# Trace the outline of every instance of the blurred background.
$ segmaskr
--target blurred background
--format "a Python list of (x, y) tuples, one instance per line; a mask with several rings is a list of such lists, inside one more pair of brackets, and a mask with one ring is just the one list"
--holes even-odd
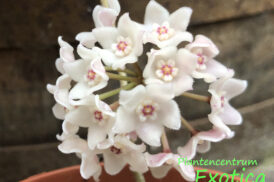
[[(58, 56), (59, 48), (57, 44), (57, 36), (62, 35), (64, 39), (74, 45), (78, 43), (73, 39), (78, 32), (89, 31), (93, 28), (92, 11), (96, 4), (100, 4), (99, 0), (0, 0), (0, 182), (14, 182), (34, 174), (81, 163), (74, 155), (66, 155), (59, 152), (57, 146), (56, 134), (61, 132), (61, 121), (55, 119), (51, 111), (54, 101), (53, 97), (46, 91), (46, 83), (54, 84), (56, 79), (59, 75), (55, 67), (55, 60)], [(256, 159), (260, 165), (256, 167), (247, 167), (246, 173), (253, 172), (254, 174), (265, 173), (268, 181), (274, 181), (274, 71), (274, 0), (157, 0), (171, 12), (182, 6), (189, 6), (194, 10), (189, 30), (194, 34), (204, 34), (213, 40), (219, 48), (221, 53), (216, 59), (229, 67), (235, 69), (237, 78), (248, 80), (249, 86), (246, 92), (232, 101), (233, 105), (241, 110), (245, 122), (240, 126), (231, 127), (236, 131), (236, 136), (232, 139), (212, 144), (211, 152), (196, 156), (211, 159)], [(196, 128), (205, 128), (209, 125), (206, 117), (210, 110), (207, 104), (185, 99), (178, 99), (183, 114)], [(132, 19), (142, 23), (147, 0), (130, 1), (120, 0), (122, 11), (129, 11)], [(185, 142), (184, 138), (189, 136), (188, 132), (183, 129), (178, 132), (167, 132), (173, 149)], [(228, 172), (232, 172), (234, 168), (230, 167), (219, 168), (215, 166), (211, 168)], [(196, 84), (195, 88), (207, 88)]]

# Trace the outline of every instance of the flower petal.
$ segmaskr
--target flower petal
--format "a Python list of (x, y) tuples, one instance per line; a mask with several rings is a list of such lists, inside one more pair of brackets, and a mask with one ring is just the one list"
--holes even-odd
[(190, 20), (192, 12), (192, 9), (188, 7), (182, 7), (171, 14), (169, 18), (170, 25), (171, 27), (176, 29), (177, 30), (184, 31), (186, 30)]
[(113, 131), (116, 133), (128, 133), (135, 130), (138, 121), (137, 120), (137, 116), (136, 116), (129, 111), (127, 110), (123, 107), (119, 107), (117, 111), (116, 117), (117, 115), (116, 121), (113, 127)]
[(80, 106), (76, 109), (72, 110), (66, 114), (68, 115), (65, 116), (65, 120), (79, 126), (84, 127), (88, 127), (92, 126), (92, 117), (91, 109), (89, 107), (85, 106)]
[(62, 152), (66, 154), (73, 153), (83, 153), (87, 151), (88, 150), (87, 146), (87, 142), (85, 140), (81, 139), (77, 136), (73, 137), (75, 138), (71, 138), (67, 140), (64, 140), (59, 146), (58, 144), (58, 149)]
[(99, 27), (101, 28), (96, 28), (92, 31), (96, 39), (104, 49), (110, 49), (112, 44), (117, 41), (116, 40), (118, 35), (118, 30), (116, 28), (112, 27)]
[(107, 128), (105, 126), (101, 126), (96, 124), (91, 124), (93, 125), (89, 127), (88, 132), (88, 145), (91, 150), (93, 150), (97, 145), (98, 144), (106, 139), (107, 133)]
[(217, 78), (219, 78), (225, 76), (227, 74), (228, 70), (224, 65), (215, 60), (211, 60), (207, 62), (206, 65), (207, 67), (206, 72), (213, 75)]
[(161, 103), (160, 109), (158, 113), (159, 113), (158, 121), (162, 123), (167, 127), (171, 129), (177, 130), (180, 129), (181, 125), (181, 120), (180, 118), (181, 116), (179, 108), (177, 104), (174, 100), (169, 100), (171, 101), (166, 102), (162, 104)]
[(145, 158), (149, 167), (156, 168), (154, 167), (159, 167), (166, 163), (166, 161), (167, 161), (173, 157), (172, 153), (162, 153), (154, 154), (152, 155), (147, 152), (145, 154)]
[(140, 138), (146, 143), (152, 146), (156, 146), (156, 147), (161, 145), (160, 139), (163, 131), (163, 127), (159, 124), (154, 122), (146, 122), (142, 123), (139, 123), (138, 128), (136, 130), (138, 137)]
[(83, 154), (81, 158), (82, 160), (81, 164), (80, 169), (81, 176), (85, 179), (89, 179), (90, 177), (94, 176), (95, 180), (96, 181), (97, 181), (96, 178), (98, 178), (101, 173), (102, 170), (100, 165), (98, 161), (98, 159), (96, 155), (89, 155)]
[(151, 173), (153, 177), (159, 179), (163, 178), (167, 175), (169, 171), (172, 167), (169, 165), (163, 165), (159, 167), (156, 167), (150, 168)]
[(173, 82), (173, 88), (175, 96), (179, 96), (180, 95), (184, 92), (190, 90), (194, 89), (193, 88), (193, 83), (194, 81), (192, 77), (184, 73), (180, 72), (178, 76), (177, 76)]
[(88, 48), (90, 48), (94, 47), (94, 46), (96, 42), (96, 40), (92, 32), (82, 32), (78, 34), (77, 34), (75, 38), (78, 41), (84, 46)]
[(64, 120), (66, 112), (65, 113), (65, 108), (61, 105), (57, 103), (57, 104), (54, 105), (52, 109), (54, 115), (57, 119)]
[(108, 150), (103, 153), (104, 160), (104, 164), (105, 170), (108, 174), (113, 175), (117, 174), (123, 169), (126, 164), (126, 161), (124, 159), (124, 155), (120, 155), (114, 154)]
[(135, 171), (140, 173), (144, 173), (149, 170), (148, 169), (144, 156), (144, 154), (139, 152), (132, 152), (131, 154), (126, 156), (127, 162), (128, 162), (130, 166), (130, 170)]
[(239, 95), (244, 92), (247, 87), (247, 81), (245, 80), (236, 79), (232, 78), (233, 79), (229, 79), (223, 84), (222, 88), (226, 93), (226, 98), (230, 99), (234, 97)]
[(96, 28), (101, 27), (109, 26), (113, 26), (115, 23), (116, 17), (117, 19), (118, 14), (115, 10), (108, 8), (103, 7), (99, 5), (98, 5), (94, 8), (93, 13), (93, 20)]
[(224, 106), (224, 112), (220, 113), (220, 117), (225, 124), (232, 125), (239, 125), (241, 124), (243, 119), (242, 118), (241, 114), (234, 108), (228, 103), (225, 103)]
[(232, 138), (234, 136), (234, 132), (229, 129), (229, 127), (228, 127), (224, 124), (222, 120), (217, 114), (213, 113), (212, 113), (208, 115), (209, 121), (216, 127), (220, 129), (225, 132), (225, 133), (227, 137), (228, 138)]
[(119, 99), (119, 104), (126, 107), (126, 109), (131, 111), (135, 109), (140, 101), (141, 100), (145, 97), (146, 92), (146, 88), (142, 85), (139, 85), (134, 88), (128, 91), (127, 90), (123, 90), (120, 92)]
[(81, 60), (76, 61), (71, 63), (65, 63), (64, 65), (64, 69), (67, 74), (75, 81), (78, 82), (84, 79), (83, 78), (83, 77), (87, 70), (87, 67), (89, 63), (89, 61)]
[(166, 8), (165, 8), (161, 5), (155, 1), (153, 0), (151, 0), (146, 7), (145, 13), (144, 24), (149, 25), (149, 24), (151, 25), (155, 23), (159, 24), (160, 25), (165, 21), (167, 21), (169, 16), (169, 13)]

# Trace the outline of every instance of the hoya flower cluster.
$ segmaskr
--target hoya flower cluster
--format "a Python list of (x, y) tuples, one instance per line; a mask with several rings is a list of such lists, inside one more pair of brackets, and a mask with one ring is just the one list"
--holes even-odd
[[(120, 6), (117, 0), (106, 0), (107, 7), (97, 5), (93, 12), (93, 16), (95, 27), (91, 32), (82, 32), (75, 37), (80, 42), (76, 50), (59, 36), (58, 40), (60, 47), (60, 57), (56, 61), (56, 67), (62, 75), (57, 79), (56, 84), (47, 86), (49, 92), (53, 94), (56, 102), (53, 108), (54, 115), (63, 121), (62, 127), (63, 133), (57, 137), (62, 143), (58, 146), (59, 150), (65, 153), (76, 153), (82, 160), (80, 172), (83, 178), (87, 179), (91, 177), (98, 181), (102, 170), (98, 156), (103, 156), (104, 168), (107, 173), (111, 175), (118, 174), (127, 164), (133, 172), (144, 173), (150, 170), (155, 178), (163, 178), (171, 168), (175, 168), (187, 181), (195, 181), (195, 172), (193, 166), (186, 166), (177, 162), (178, 157), (186, 157), (191, 160), (197, 152), (205, 152), (209, 150), (211, 142), (216, 142), (234, 135), (228, 126), (241, 124), (242, 120), (241, 114), (228, 103), (230, 99), (242, 93), (248, 85), (246, 81), (233, 78), (234, 72), (214, 59), (218, 55), (219, 50), (210, 39), (202, 35), (198, 35), (193, 38), (192, 34), (186, 31), (193, 10), (187, 7), (183, 7), (170, 14), (164, 7), (152, 0), (148, 4), (145, 11), (143, 24), (131, 20), (128, 13), (122, 14), (116, 24), (116, 19), (120, 11)], [(212, 124), (212, 129), (208, 131), (198, 131), (191, 127), (181, 115), (181, 111), (173, 98), (184, 96), (209, 102), (212, 112), (207, 116)], [(172, 153), (168, 146), (168, 142), (165, 133), (165, 128), (176, 130), (181, 129), (181, 122), (192, 132), (192, 136), (187, 144), (179, 147), (176, 153)], [(209, 84), (208, 92), (212, 97), (200, 96), (187, 92), (193, 89), (194, 79), (202, 79)], [(146, 146), (163, 147), (163, 152), (156, 154), (147, 153)], [(109, 89), (110, 80), (121, 80), (121, 87)], [(86, 128), (88, 133), (86, 138), (81, 138), (78, 134), (79, 128)], [(116, 95), (120, 96), (117, 101), (112, 103), (106, 103), (105, 99)], [(148, 42), (152, 48), (144, 53), (144, 47)], [(140, 55), (146, 55), (147, 60), (140, 59)], [(177, 47), (183, 42), (186, 46), (182, 48)], [(145, 65), (144, 69), (139, 68), (139, 64)], [(77, 52), (79, 59), (76, 59), (75, 52)]]

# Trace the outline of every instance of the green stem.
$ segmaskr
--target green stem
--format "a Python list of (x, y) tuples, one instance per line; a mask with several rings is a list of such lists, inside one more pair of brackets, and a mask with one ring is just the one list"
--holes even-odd
[(108, 66), (105, 66), (105, 70), (108, 71), (125, 72), (124, 73), (134, 76), (137, 76), (137, 74), (133, 71), (129, 69), (119, 69), (115, 70)]
[(107, 0), (101, 0), (102, 7), (103, 6), (107, 8), (108, 7), (108, 3)]
[(194, 135), (198, 133), (197, 132), (189, 123), (184, 117), (181, 117), (181, 121), (184, 126)]
[(145, 182), (145, 178), (143, 174), (137, 172), (133, 172), (135, 177), (135, 181), (138, 182)]
[(104, 99), (108, 98), (117, 94), (122, 90), (128, 90), (135, 87), (137, 84), (138, 83), (132, 82), (127, 85), (113, 90), (103, 93), (99, 95), (100, 100), (104, 100)]
[(106, 74), (108, 75), (110, 79), (119, 80), (123, 80), (127, 81), (134, 82), (138, 83), (139, 82), (138, 78), (134, 77), (123, 76), (121, 75), (107, 72)]
[(185, 91), (182, 95), (182, 96), (190, 98), (204, 102), (205, 102), (209, 103), (210, 101), (210, 97), (197, 94), (186, 92)]

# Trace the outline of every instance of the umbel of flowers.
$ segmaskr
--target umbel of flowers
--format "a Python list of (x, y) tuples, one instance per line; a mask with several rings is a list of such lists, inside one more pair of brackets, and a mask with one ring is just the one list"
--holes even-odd
[[(58, 40), (60, 47), (60, 56), (56, 61), (56, 66), (61, 75), (57, 80), (55, 85), (47, 85), (48, 91), (53, 94), (56, 102), (52, 109), (56, 118), (63, 120), (62, 128), (64, 132), (56, 137), (62, 142), (58, 147), (62, 153), (76, 153), (82, 160), (80, 171), (83, 178), (87, 179), (92, 177), (99, 182), (102, 167), (99, 160), (99, 156), (103, 156), (104, 168), (108, 174), (114, 175), (120, 172), (126, 165), (140, 177), (149, 170), (155, 178), (163, 178), (171, 168), (175, 168), (187, 181), (195, 181), (195, 172), (193, 166), (187, 166), (182, 163), (178, 164), (178, 157), (186, 157), (191, 160), (197, 152), (207, 152), (210, 148), (210, 142), (217, 142), (234, 136), (234, 132), (230, 130), (229, 125), (238, 125), (242, 123), (242, 118), (239, 112), (228, 103), (230, 99), (242, 93), (247, 88), (247, 82), (233, 78), (235, 72), (213, 59), (219, 54), (219, 50), (210, 39), (202, 35), (198, 35), (193, 38), (192, 34), (186, 31), (193, 10), (187, 7), (182, 7), (172, 13), (153, 0), (149, 2), (146, 8), (143, 23), (138, 23), (130, 19), (129, 14), (125, 13), (116, 21), (120, 11), (120, 6), (118, 0), (104, 0), (103, 5), (94, 7), (93, 16), (95, 27), (91, 32), (80, 32), (75, 38), (80, 42), (76, 50), (59, 36)], [(183, 96), (204, 102), (208, 102), (212, 112), (207, 116), (213, 128), (206, 131), (197, 131), (185, 120), (174, 98)], [(175, 131), (181, 128), (181, 124), (191, 132), (192, 136), (186, 145), (179, 146), (176, 153), (171, 152), (165, 132), (165, 127)], [(210, 97), (191, 93), (195, 79), (201, 79), (209, 84)], [(157, 154), (151, 154), (146, 150), (146, 146), (162, 147), (162, 152)], [(120, 87), (107, 90), (110, 80), (118, 80), (122, 83)], [(81, 138), (78, 134), (79, 128), (86, 128), (88, 133), (86, 138)], [(112, 103), (106, 103), (105, 99), (118, 95), (118, 100)], [(145, 53), (143, 47), (147, 42), (154, 46)], [(143, 54), (147, 54), (147, 61), (139, 58)], [(178, 44), (184, 42), (186, 46), (178, 49)], [(79, 59), (75, 59), (74, 52), (78, 53)], [(145, 65), (144, 69), (140, 69), (140, 64)]]

